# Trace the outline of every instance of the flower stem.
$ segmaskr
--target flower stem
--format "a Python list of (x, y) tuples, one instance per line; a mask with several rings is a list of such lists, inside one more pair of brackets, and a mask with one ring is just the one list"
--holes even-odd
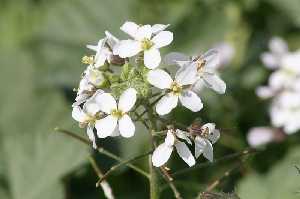
[(157, 172), (155, 168), (152, 164), (152, 156), (149, 156), (149, 162), (150, 178), (149, 177), (150, 185), (150, 199), (159, 199), (159, 191), (158, 180), (158, 176)]

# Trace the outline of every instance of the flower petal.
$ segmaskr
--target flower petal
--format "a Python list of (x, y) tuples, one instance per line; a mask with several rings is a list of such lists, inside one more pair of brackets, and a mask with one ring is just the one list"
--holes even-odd
[(192, 143), (189, 137), (188, 136), (188, 132), (180, 130), (181, 129), (176, 129), (175, 133), (178, 138), (185, 140), (188, 144), (192, 145)]
[(266, 99), (274, 96), (276, 93), (271, 87), (267, 86), (261, 86), (257, 87), (255, 91), (257, 96), (263, 99)]
[(93, 131), (94, 127), (94, 125), (89, 124), (87, 127), (87, 133), (88, 137), (92, 142), (93, 148), (96, 149), (97, 147), (96, 143), (96, 139)]
[(155, 167), (159, 167), (163, 165), (167, 162), (170, 157), (173, 150), (173, 147), (168, 146), (164, 143), (160, 145), (155, 149), (155, 150), (152, 155), (152, 162)]
[(159, 48), (169, 45), (173, 40), (173, 33), (169, 31), (162, 31), (160, 32), (156, 35), (153, 37), (151, 41), (154, 42), (155, 45), (154, 46), (155, 48)]
[(108, 31), (105, 31), (105, 34), (107, 38), (107, 42), (110, 47), (113, 48), (114, 48), (114, 47), (119, 41), (119, 39), (118, 39)]
[(182, 159), (191, 167), (191, 166), (195, 165), (195, 159), (192, 154), (191, 152), (184, 142), (180, 142), (178, 141), (175, 145), (177, 152)]
[(211, 142), (213, 144), (217, 142), (217, 141), (220, 137), (220, 131), (217, 129), (215, 129), (215, 130), (211, 132), (208, 136), (208, 138)]
[(208, 141), (205, 142), (207, 143), (205, 148), (203, 152), (203, 156), (209, 160), (211, 162), (213, 162), (213, 148), (212, 144)]
[(162, 24), (156, 24), (151, 27), (153, 35), (154, 34), (156, 34), (164, 30), (169, 26), (171, 25), (169, 24), (166, 25)]
[(265, 66), (270, 69), (275, 69), (279, 67), (280, 59), (279, 57), (271, 53), (262, 53), (261, 58), (262, 61)]
[(203, 152), (207, 144), (205, 141), (206, 140), (200, 137), (201, 136), (196, 136), (195, 141), (195, 157), (198, 158)]
[(99, 138), (105, 138), (113, 134), (114, 131), (117, 125), (118, 120), (116, 119), (118, 118), (111, 116), (113, 115), (108, 115), (108, 116), (102, 119), (96, 121), (95, 126), (95, 127), (97, 130), (97, 134)]
[(226, 90), (226, 85), (224, 81), (215, 74), (204, 73), (203, 78), (204, 82), (207, 87), (212, 89), (218, 93), (220, 94), (224, 94)]
[(103, 93), (95, 97), (95, 100), (98, 104), (100, 108), (100, 110), (108, 114), (110, 114), (112, 110), (117, 109), (117, 105), (116, 101), (113, 96), (109, 93)]
[(278, 37), (274, 37), (270, 40), (269, 45), (269, 47), (272, 53), (276, 53), (275, 54), (279, 55), (286, 54), (284, 53), (288, 52), (288, 46), (287, 44), (282, 38)]
[(201, 58), (205, 60), (206, 61), (205, 68), (209, 68), (214, 69), (218, 67), (216, 66), (218, 66), (220, 62), (218, 50), (214, 49), (212, 49), (208, 51), (201, 56)]
[(258, 147), (259, 146), (264, 145), (273, 141), (275, 137), (275, 132), (273, 128), (267, 127), (255, 127), (250, 129), (247, 135), (247, 140), (250, 146), (254, 147)]
[(136, 23), (127, 21), (120, 27), (121, 30), (129, 35), (134, 38), (139, 27)]
[(172, 53), (168, 53), (164, 58), (163, 61), (164, 65), (174, 65), (179, 64), (176, 62), (180, 61), (178, 62), (189, 62), (190, 60), (188, 56), (184, 54), (177, 52), (170, 52)]
[(156, 106), (156, 112), (160, 115), (164, 115), (169, 113), (177, 106), (178, 100), (178, 96), (170, 94), (168, 94), (166, 95), (160, 99)]
[(203, 107), (203, 105), (201, 99), (192, 91), (184, 91), (179, 97), (181, 104), (190, 110), (194, 112), (196, 112), (200, 111)]
[(138, 28), (136, 33), (134, 37), (135, 39), (140, 41), (141, 40), (142, 40), (146, 38), (146, 39), (150, 39), (152, 34), (152, 30), (150, 25), (145, 25), (143, 26), (142, 26)]
[(198, 78), (197, 77), (197, 65), (193, 63), (189, 65), (185, 65), (179, 69), (176, 73), (175, 77), (175, 81), (182, 85), (189, 85), (195, 83)]
[(151, 49), (144, 51), (144, 63), (147, 68), (152, 69), (153, 69), (159, 66), (160, 62), (161, 62), (161, 58), (159, 50), (155, 48), (151, 48)]
[(122, 136), (126, 138), (132, 137), (134, 134), (135, 130), (135, 126), (130, 117), (126, 114), (124, 115), (123, 115), (121, 119), (119, 121), (119, 131)]
[(140, 42), (133, 40), (121, 40), (113, 49), (113, 53), (114, 55), (118, 55), (122, 58), (131, 57), (137, 54), (142, 50)]
[(72, 115), (73, 119), (79, 122), (85, 122), (86, 115), (83, 110), (82, 110), (80, 106), (74, 106), (72, 111)]
[(167, 137), (166, 135), (165, 142), (164, 143), (168, 146), (173, 146), (175, 141), (175, 138), (172, 132), (171, 131), (173, 130), (168, 130), (167, 133)]
[(118, 105), (118, 109), (122, 110), (124, 112), (128, 112), (134, 105), (136, 101), (136, 95), (137, 91), (133, 88), (128, 88), (128, 89), (124, 91), (120, 97)]
[(168, 73), (161, 69), (155, 69), (157, 70), (152, 70), (148, 72), (147, 79), (150, 84), (158, 88), (163, 89), (170, 88), (173, 81), (171, 77)]

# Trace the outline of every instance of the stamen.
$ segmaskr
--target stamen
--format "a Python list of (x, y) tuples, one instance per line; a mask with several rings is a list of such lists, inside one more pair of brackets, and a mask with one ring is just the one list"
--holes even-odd
[(149, 39), (146, 38), (141, 41), (141, 46), (143, 50), (148, 50), (155, 44)]
[(93, 64), (94, 62), (94, 57), (92, 56), (86, 56), (86, 55), (82, 57), (82, 63), (87, 64)]

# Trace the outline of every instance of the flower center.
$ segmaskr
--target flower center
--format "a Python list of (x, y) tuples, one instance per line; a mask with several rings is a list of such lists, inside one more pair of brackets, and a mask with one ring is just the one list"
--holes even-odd
[(178, 84), (178, 83), (174, 81), (171, 86), (170, 88), (172, 92), (176, 95), (179, 95), (182, 91), (182, 86)]
[(199, 58), (196, 62), (197, 66), (197, 70), (198, 72), (202, 72), (203, 69), (206, 63), (206, 60)]
[(154, 44), (155, 43), (150, 40), (151, 39), (144, 38), (141, 42), (141, 46), (143, 50), (149, 50)]
[(125, 113), (122, 111), (117, 109), (113, 109), (115, 110), (112, 110), (111, 115), (117, 118), (121, 118)]
[(94, 64), (94, 56), (86, 56), (86, 55), (82, 57), (82, 63), (86, 64), (90, 64), (90, 65)]

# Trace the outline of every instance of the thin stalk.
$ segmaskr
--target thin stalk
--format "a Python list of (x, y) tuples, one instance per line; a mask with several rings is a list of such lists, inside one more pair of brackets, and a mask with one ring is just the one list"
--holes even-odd
[(174, 194), (174, 197), (177, 199), (182, 199), (180, 192), (178, 191), (174, 183), (173, 184), (173, 179), (166, 169), (162, 167), (160, 167), (161, 172), (166, 181), (170, 187)]
[[(103, 188), (104, 195), (105, 195), (107, 199), (113, 199), (115, 198), (111, 187), (107, 181), (103, 181), (101, 184), (102, 190)], [(104, 175), (103, 174), (97, 164), (95, 160), (92, 156), (89, 156), (88, 158), (90, 162), (90, 163), (98, 177), (100, 178)]]
[[(55, 131), (66, 134), (67, 135), (87, 145), (91, 146), (91, 145), (90, 141), (81, 136), (78, 135), (72, 132), (67, 130), (61, 129), (57, 127), (56, 129), (55, 127)], [(123, 162), (124, 160), (118, 156), (108, 151), (101, 147), (97, 147), (97, 149), (96, 149), (98, 152), (119, 162)], [(127, 166), (144, 176), (148, 178), (149, 178), (149, 174), (143, 170), (134, 165), (130, 163), (128, 163)]]
[(248, 155), (253, 154), (257, 152), (257, 150), (250, 148), (251, 149), (247, 149), (240, 152), (230, 154), (218, 159), (217, 159), (213, 162), (208, 162), (196, 165), (193, 167), (188, 168), (184, 169), (181, 170), (173, 173), (172, 176), (177, 176), (182, 175), (188, 172), (196, 170), (202, 168), (212, 165), (229, 160), (237, 158)]
[(100, 178), (96, 184), (97, 187), (101, 184), (103, 180), (104, 180), (114, 171), (120, 167), (127, 164), (139, 159), (143, 158), (143, 157), (147, 156), (152, 153), (152, 150), (150, 151), (135, 157), (125, 160), (124, 160), (118, 164), (113, 166), (101, 177)]

